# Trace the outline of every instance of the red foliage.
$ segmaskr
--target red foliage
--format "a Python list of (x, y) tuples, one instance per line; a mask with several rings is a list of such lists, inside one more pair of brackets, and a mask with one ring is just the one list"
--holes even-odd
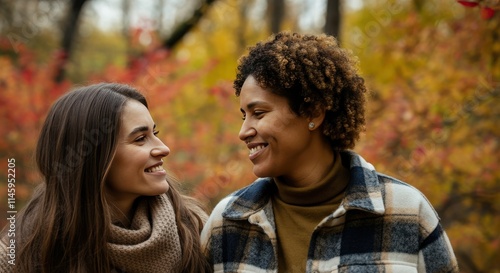
[[(186, 190), (193, 191), (197, 184), (213, 176), (221, 176), (218, 172), (208, 173), (207, 170), (219, 164), (225, 164), (219, 161), (217, 153), (224, 153), (225, 149), (219, 149), (214, 143), (232, 143), (223, 139), (228, 135), (220, 125), (220, 119), (216, 118), (196, 121), (212, 114), (217, 115), (228, 114), (228, 94), (232, 93), (229, 86), (212, 87), (219, 92), (207, 92), (208, 87), (202, 87), (200, 78), (217, 66), (217, 61), (210, 61), (201, 67), (191, 68), (186, 61), (178, 61), (166, 50), (158, 49), (149, 51), (136, 58), (126, 67), (109, 66), (105, 71), (89, 77), (89, 82), (117, 82), (126, 83), (136, 87), (146, 95), (153, 115), (162, 134), (160, 135), (173, 152), (167, 159), (168, 168), (186, 185)], [(7, 162), (7, 158), (15, 158), (17, 171), (16, 196), (19, 210), (29, 197), (34, 186), (41, 182), (33, 160), (33, 155), (39, 130), (50, 105), (61, 95), (69, 90), (74, 84), (68, 80), (60, 83), (54, 82), (54, 76), (61, 63), (67, 61), (67, 56), (64, 52), (56, 51), (51, 61), (45, 64), (37, 64), (33, 52), (20, 43), (14, 53), (9, 43), (0, 39), (0, 51), (11, 53), (0, 56), (0, 125), (0, 134), (5, 137), (0, 139), (0, 161)], [(186, 89), (205, 94), (207, 102), (202, 104), (200, 109), (192, 107), (190, 102), (184, 98)], [(6, 172), (0, 169), (0, 190), (6, 193)], [(180, 108), (176, 106), (176, 100), (187, 101), (186, 105)], [(6, 203), (1, 203), (0, 210), (7, 211)], [(215, 109), (208, 114), (202, 113), (205, 109)], [(207, 157), (215, 158), (212, 162), (206, 163)], [(0, 228), (5, 223), (5, 219), (0, 219)], [(227, 158), (222, 158), (222, 162), (227, 162)]]
[(492, 18), (495, 14), (495, 10), (499, 9), (500, 5), (491, 6), (490, 7), (491, 3), (483, 3), (487, 1), (481, 0), (472, 0), (468, 1), (457, 1), (457, 2), (466, 7), (472, 8), (475, 7), (480, 7), (480, 13), (482, 18), (486, 20), (488, 20)]
[(490, 19), (494, 16), (495, 12), (496, 11), (489, 7), (482, 7), (481, 10), (481, 17), (484, 19)]
[(456, 1), (458, 2), (464, 6), (467, 7), (475, 7), (479, 5), (480, 4), (476, 1)]
[[(20, 43), (17, 48), (17, 54), (14, 53), (10, 44), (0, 41), (0, 51), (8, 53), (0, 56), (0, 90), (0, 134), (4, 137), (0, 138), (0, 161), (5, 163), (9, 159), (14, 159), (16, 171), (15, 184), (15, 210), (19, 210), (29, 197), (34, 186), (39, 183), (39, 177), (33, 161), (33, 154), (37, 136), (43, 119), (48, 109), (54, 100), (70, 88), (70, 82), (56, 83), (52, 81), (54, 70), (58, 61), (54, 58), (49, 64), (38, 65), (34, 60), (34, 53)], [(0, 176), (2, 193), (6, 192), (6, 170), (0, 170)], [(0, 210), (7, 211), (7, 202), (1, 202)], [(0, 219), (0, 226), (3, 226), (5, 219)]]

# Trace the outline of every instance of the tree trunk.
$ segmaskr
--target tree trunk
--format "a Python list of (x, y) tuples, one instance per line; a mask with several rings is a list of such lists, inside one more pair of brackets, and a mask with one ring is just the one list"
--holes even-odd
[(493, 88), (500, 88), (500, 46), (498, 46), (500, 39), (500, 19), (498, 15), (490, 20), (489, 25), (489, 29), (491, 30), (492, 52), (490, 60), (490, 66), (492, 70), (492, 79), (495, 85)]
[(161, 34), (161, 30), (163, 30), (164, 26), (164, 22), (163, 24), (164, 18), (164, 14), (165, 4), (164, 0), (157, 0), (156, 7), (158, 13), (156, 15), (156, 19), (158, 23), (157, 26), (158, 30), (158, 34)]
[[(14, 9), (12, 1), (0, 0), (0, 8), (1, 6), (0, 13), (0, 32), (1, 34), (5, 34), (12, 27), (14, 19)], [(5, 31), (5, 33), (2, 32)]]
[(334, 36), (340, 44), (340, 39), (341, 17), (341, 0), (327, 0), (326, 21), (325, 19), (324, 31), (326, 34)]
[(268, 11), (267, 9), (268, 14), (269, 30), (271, 34), (278, 33), (281, 29), (281, 25), (284, 17), (285, 11), (285, 5), (284, 0), (268, 0)]
[(63, 27), (63, 35), (61, 45), (61, 49), (62, 51), (58, 57), (58, 62), (56, 70), (55, 79), (56, 82), (60, 82), (64, 79), (65, 75), (65, 67), (71, 55), (75, 38), (77, 35), (78, 25), (81, 12), (86, 0), (72, 0), (67, 15), (65, 23)]
[(245, 50), (248, 45), (245, 37), (248, 22), (248, 18), (247, 14), (248, 10), (248, 1), (242, 1), (239, 4), (238, 10), (239, 14), (238, 18), (240, 23), (238, 29), (236, 29), (237, 45), (238, 46), (237, 53), (238, 56), (242, 54)]
[(130, 45), (131, 45), (130, 24), (130, 14), (131, 0), (122, 0), (122, 23), (122, 34), (126, 42), (126, 52), (127, 56), (131, 56), (131, 49)]

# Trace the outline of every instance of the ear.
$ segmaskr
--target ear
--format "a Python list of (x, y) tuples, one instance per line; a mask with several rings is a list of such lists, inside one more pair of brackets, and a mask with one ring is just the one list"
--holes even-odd
[(309, 119), (309, 130), (312, 131), (320, 127), (324, 120), (325, 116), (325, 109), (321, 108), (322, 109), (316, 109), (313, 114)]

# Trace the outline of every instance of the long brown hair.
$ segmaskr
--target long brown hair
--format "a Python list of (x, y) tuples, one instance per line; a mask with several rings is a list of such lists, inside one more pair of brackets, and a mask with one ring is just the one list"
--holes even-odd
[[(62, 272), (80, 273), (87, 272), (110, 272), (112, 266), (107, 248), (107, 244), (111, 222), (110, 211), (104, 194), (105, 178), (115, 152), (118, 133), (120, 129), (122, 109), (127, 100), (136, 100), (148, 107), (146, 100), (143, 95), (130, 86), (113, 83), (102, 83), (79, 88), (64, 95), (53, 104), (41, 130), (36, 149), (36, 162), (44, 182), (36, 190), (31, 200), (18, 215), (18, 260), (14, 272), (39, 272), (43, 273)], [(167, 193), (174, 207), (183, 252), (180, 272), (205, 272), (206, 262), (200, 250), (199, 236), (204, 220), (204, 214), (192, 199), (180, 193), (174, 182)]]

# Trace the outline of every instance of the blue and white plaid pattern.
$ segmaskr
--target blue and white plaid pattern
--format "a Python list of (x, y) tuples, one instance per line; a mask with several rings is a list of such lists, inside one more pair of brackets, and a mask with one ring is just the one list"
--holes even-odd
[[(450, 243), (439, 222), (438, 215), (423, 194), (413, 187), (396, 179), (376, 172), (373, 166), (352, 151), (345, 151), (341, 153), (344, 162), (350, 162), (350, 180), (345, 197), (338, 209), (319, 223), (312, 236), (309, 247), (307, 263), (307, 272), (377, 273), (382, 272), (458, 272), (458, 266)], [(207, 257), (213, 265), (215, 272), (278, 272), (276, 233), (271, 198), (275, 186), (271, 178), (263, 178), (221, 200), (214, 209), (202, 233), (202, 244)]]

